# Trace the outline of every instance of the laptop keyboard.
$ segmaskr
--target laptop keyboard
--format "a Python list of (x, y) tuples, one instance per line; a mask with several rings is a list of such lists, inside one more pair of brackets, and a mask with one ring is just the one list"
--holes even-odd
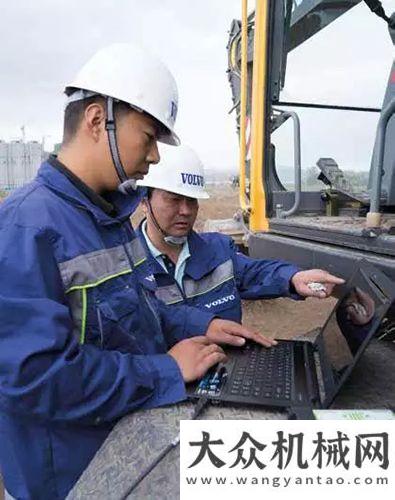
[(241, 356), (238, 356), (234, 365), (227, 389), (228, 394), (235, 396), (242, 396), (250, 398), (268, 398), (280, 400), (287, 400), (291, 399), (292, 377), (292, 344), (287, 342), (280, 343), (276, 346), (268, 349), (253, 343), (246, 345)]

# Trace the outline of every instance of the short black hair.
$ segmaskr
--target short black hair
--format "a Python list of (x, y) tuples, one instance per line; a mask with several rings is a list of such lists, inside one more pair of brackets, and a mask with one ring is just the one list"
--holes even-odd
[[(94, 103), (99, 103), (105, 106), (105, 99), (100, 96), (94, 96), (69, 103), (65, 109), (64, 115), (63, 136), (63, 143), (64, 145), (70, 142), (75, 137), (86, 109), (90, 105)], [(129, 104), (121, 101), (114, 101), (114, 114), (116, 118), (129, 112), (132, 110)]]

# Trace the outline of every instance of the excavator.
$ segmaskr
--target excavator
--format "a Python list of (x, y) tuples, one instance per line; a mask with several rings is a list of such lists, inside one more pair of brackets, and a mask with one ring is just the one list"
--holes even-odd
[[(257, 258), (280, 258), (292, 261), (304, 268), (323, 268), (333, 273), (348, 278), (360, 259), (365, 259), (387, 274), (395, 283), (395, 64), (392, 60), (388, 83), (381, 109), (312, 102), (289, 102), (282, 100), (282, 91), (285, 84), (288, 54), (361, 2), (361, 0), (256, 0), (253, 11), (248, 12), (248, 0), (242, 0), (242, 20), (232, 20), (227, 48), (228, 54), (228, 77), (232, 93), (233, 110), (236, 114), (240, 148), (239, 169), (239, 212), (234, 216), (250, 256)], [(344, 174), (342, 167), (332, 157), (316, 158), (322, 189), (318, 191), (302, 190), (301, 132), (299, 108), (330, 109), (378, 114), (376, 139), (371, 157), (366, 159), (370, 166), (368, 186), (363, 191), (354, 188)], [(294, 184), (288, 190), (281, 181), (277, 171), (276, 150), (271, 136), (289, 120), (293, 122)], [(388, 42), (395, 45), (395, 13), (388, 17), (381, 2), (374, 0), (364, 0), (366, 5), (389, 32)], [(386, 339), (395, 339), (395, 304), (382, 332)]]

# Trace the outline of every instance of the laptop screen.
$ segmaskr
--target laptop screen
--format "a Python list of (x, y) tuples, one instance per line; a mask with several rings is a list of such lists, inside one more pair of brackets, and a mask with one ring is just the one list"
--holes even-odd
[(381, 322), (389, 306), (389, 298), (384, 295), (379, 287), (374, 283), (365, 270), (360, 268), (355, 272), (348, 285), (348, 290), (341, 300), (337, 303), (321, 333), (325, 352), (325, 357), (332, 371), (335, 384), (342, 385), (344, 377), (365, 348), (368, 342), (372, 338)]

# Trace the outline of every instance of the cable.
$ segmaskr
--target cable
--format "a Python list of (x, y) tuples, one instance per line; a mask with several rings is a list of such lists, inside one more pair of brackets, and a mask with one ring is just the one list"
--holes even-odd
[(194, 412), (190, 420), (194, 420), (198, 418), (204, 409), (205, 409), (209, 402), (209, 400), (207, 397), (203, 397), (199, 399), (197, 404), (195, 405)]
[[(157, 457), (146, 467), (132, 484), (127, 491), (121, 498), (121, 500), (126, 500), (127, 498), (144, 479), (168, 454), (170, 451), (178, 446), (180, 442), (180, 434), (178, 434), (174, 440), (166, 446), (166, 447), (163, 451), (159, 453)], [(206, 397), (202, 397), (195, 406), (194, 411), (192, 415), (190, 420), (196, 420), (199, 416), (209, 403), (209, 399)]]

